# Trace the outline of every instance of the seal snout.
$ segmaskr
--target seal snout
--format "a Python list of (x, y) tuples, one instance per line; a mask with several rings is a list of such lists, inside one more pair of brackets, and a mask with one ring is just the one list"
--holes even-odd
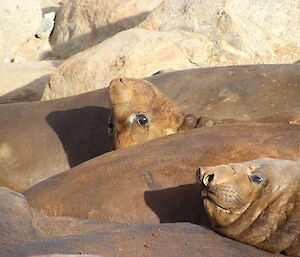
[(203, 178), (202, 182), (205, 186), (209, 186), (208, 185), (214, 178), (214, 174), (205, 174)]
[(212, 172), (207, 172), (202, 168), (198, 168), (196, 172), (196, 178), (197, 182), (206, 185), (204, 186), (208, 186), (209, 183), (212, 182), (215, 176), (216, 175)]
[(197, 182), (202, 184), (207, 187), (214, 179), (215, 177), (215, 173), (213, 172), (206, 171), (202, 168), (198, 168), (196, 172), (196, 178)]

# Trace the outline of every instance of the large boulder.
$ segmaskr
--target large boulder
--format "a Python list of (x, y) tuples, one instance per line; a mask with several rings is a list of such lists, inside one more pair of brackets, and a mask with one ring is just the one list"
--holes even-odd
[(39, 29), (41, 24), (42, 16), (42, 12), (38, 1), (34, 0), (13, 0), (15, 1), (7, 0), (1, 0), (0, 17), (0, 62), (6, 58), (11, 58), (11, 55), (17, 50), (20, 45), (35, 35)]
[(55, 27), (50, 40), (53, 49), (56, 56), (63, 59), (67, 58), (72, 55), (104, 40), (123, 30), (134, 27), (144, 20), (153, 9), (160, 4), (162, 0), (140, 1), (142, 0), (96, 0), (92, 1), (88, 0), (65, 0), (58, 10), (55, 22)]
[(209, 38), (200, 34), (183, 31), (160, 32), (136, 28), (121, 32), (97, 45), (77, 54), (66, 60), (50, 78), (50, 84), (45, 90), (43, 98), (45, 100), (74, 95), (108, 86), (111, 80), (117, 77), (135, 77), (139, 78), (149, 76), (158, 71), (168, 69), (179, 69), (196, 68), (206, 63), (212, 51), (212, 44)]
[(212, 64), (233, 64), (285, 62), (291, 62), (299, 60), (300, 35), (299, 18), (300, 6), (298, 0), (217, 0), (213, 1), (203, 0), (199, 1), (189, 0), (165, 0), (159, 7), (154, 10), (139, 27), (155, 30), (166, 31), (177, 29), (200, 33), (209, 37), (214, 44), (214, 58), (211, 59)]
[(4, 64), (0, 64), (0, 104), (7, 103), (19, 102), (32, 101), (40, 100), (43, 94), (45, 88), (49, 81), (50, 73), (54, 72), (58, 66), (63, 62), (59, 61), (42, 61), (40, 62), (12, 63)]
[[(80, 53), (66, 61), (62, 67), (51, 77), (50, 86), (46, 88), (43, 99), (50, 99), (77, 94), (102, 87), (106, 87), (113, 78), (121, 76), (134, 77), (138, 78), (148, 76), (160, 70), (192, 68), (202, 66), (213, 66), (269, 63), (294, 63), (300, 59), (300, 30), (297, 25), (299, 17), (300, 8), (296, 1), (290, 0), (284, 2), (277, 0), (264, 1), (260, 0), (250, 1), (234, 0), (230, 1), (224, 0), (209, 1), (177, 0), (165, 0), (137, 28), (121, 32), (97, 45)], [(276, 7), (276, 13), (272, 7)]]
[(47, 13), (52, 12), (56, 12), (58, 10), (60, 3), (61, 3), (65, 0), (39, 0), (40, 4), (41, 7), (44, 14)]
[(33, 239), (37, 239), (37, 236), (32, 223), (32, 213), (30, 208), (24, 196), (9, 189), (4, 187), (0, 187), (0, 248), (7, 245), (13, 243), (11, 242), (17, 243), (23, 240)]

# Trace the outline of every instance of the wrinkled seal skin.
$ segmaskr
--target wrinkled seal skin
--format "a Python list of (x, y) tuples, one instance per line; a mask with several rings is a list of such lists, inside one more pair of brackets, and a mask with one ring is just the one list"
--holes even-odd
[(198, 169), (197, 180), (203, 185), (202, 194), (204, 205), (213, 227), (217, 231), (226, 236), (271, 252), (287, 254), (293, 256), (300, 256), (300, 163), (294, 161), (265, 158), (241, 163), (233, 163), (212, 167), (206, 167)]
[[(111, 114), (110, 121), (112, 141), (116, 149), (144, 142), (145, 141), (190, 129), (197, 127), (208, 127), (216, 125), (239, 123), (300, 123), (300, 107), (290, 110), (278, 113), (271, 110), (269, 116), (250, 118), (228, 119), (216, 119), (205, 116), (197, 118), (192, 114), (185, 115), (181, 112), (179, 107), (174, 103), (153, 84), (145, 80), (137, 79), (122, 78), (113, 80), (110, 84), (109, 89), (109, 94), (111, 106)], [(259, 111), (263, 112), (269, 107), (265, 106)], [(237, 104), (232, 101), (231, 105)]]
[(23, 192), (31, 206), (49, 216), (72, 216), (107, 221), (149, 223), (186, 221), (199, 224), (206, 223), (205, 211), (201, 212), (199, 206), (200, 198), (199, 189), (195, 181), (195, 170), (200, 166), (210, 166), (224, 163), (244, 161), (268, 156), (274, 158), (282, 158), (300, 161), (300, 126), (287, 124), (241, 124), (237, 125), (226, 125), (194, 129), (145, 142), (141, 144), (119, 149), (95, 158), (40, 183)]

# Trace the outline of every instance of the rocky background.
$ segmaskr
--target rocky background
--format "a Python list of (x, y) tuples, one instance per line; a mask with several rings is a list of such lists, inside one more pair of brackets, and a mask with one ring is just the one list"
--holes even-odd
[[(108, 86), (111, 80), (117, 77), (144, 78), (162, 70), (174, 70), (215, 66), (245, 64), (295, 63), (300, 61), (300, 0), (54, 0), (0, 0), (0, 104), (54, 99), (74, 95)], [(0, 186), (0, 212), (2, 219), (0, 226), (0, 256), (76, 256), (62, 254), (72, 252), (79, 256), (89, 256), (85, 252), (96, 254), (100, 252), (105, 256), (163, 256), (201, 256), (222, 256), (269, 256), (273, 255), (223, 237), (203, 227), (187, 223), (149, 225), (145, 224), (131, 224), (109, 223), (65, 217), (47, 217), (30, 208), (24, 196)], [(201, 241), (195, 234), (202, 234)], [(46, 251), (50, 255), (43, 255)]]
[(113, 78), (122, 76), (140, 78), (149, 76), (160, 70), (172, 70), (225, 65), (269, 63), (296, 63), (300, 58), (300, 6), (298, 0), (195, 0), (48, 0), (1, 0), (0, 21), (0, 103), (53, 99), (78, 94), (107, 86)]

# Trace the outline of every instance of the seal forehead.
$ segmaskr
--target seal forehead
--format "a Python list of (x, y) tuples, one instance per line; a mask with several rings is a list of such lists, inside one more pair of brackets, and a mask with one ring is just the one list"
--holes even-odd
[(172, 134), (178, 132), (184, 120), (184, 116), (178, 107), (152, 84), (150, 82), (138, 79), (122, 79), (113, 80), (110, 85), (109, 92), (112, 113), (110, 123), (115, 148), (120, 148), (134, 144), (136, 144), (155, 138)]
[(162, 115), (168, 113), (172, 115), (175, 115), (180, 112), (179, 108), (153, 84), (147, 81), (140, 79), (131, 79), (124, 78), (118, 79), (112, 81), (109, 87), (109, 95), (111, 106), (112, 111), (116, 119), (120, 118), (125, 119), (133, 113), (142, 112), (153, 113), (158, 117)]
[[(255, 160), (251, 161), (245, 162), (243, 164), (247, 166), (251, 169), (251, 173), (258, 173), (264, 175), (266, 179), (267, 179), (269, 183), (268, 187), (279, 187), (277, 186), (283, 187), (289, 183), (297, 177), (295, 173), (294, 169), (298, 169), (299, 163), (297, 162), (286, 160), (275, 159), (269, 158), (263, 158)], [(299, 171), (298, 174), (300, 174)]]

